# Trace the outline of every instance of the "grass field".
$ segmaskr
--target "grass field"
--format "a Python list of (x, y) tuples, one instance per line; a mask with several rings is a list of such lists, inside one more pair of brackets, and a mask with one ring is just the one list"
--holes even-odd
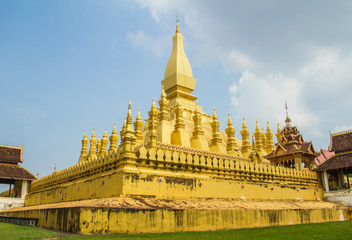
[(120, 240), (149, 239), (157, 240), (161, 239), (174, 240), (194, 240), (198, 239), (203, 240), (217, 239), (226, 240), (235, 240), (254, 239), (258, 240), (267, 239), (302, 240), (307, 239), (311, 240), (320, 239), (324, 240), (347, 239), (352, 239), (352, 221), (348, 221), (344, 222), (339, 222), (315, 224), (311, 224), (287, 226), (247, 229), (243, 229), (220, 231), (196, 232), (174, 233), (148, 234), (120, 235), (93, 235), (89, 236), (61, 233), (43, 229), (19, 226), (11, 224), (0, 223), (0, 239), (8, 240), (27, 239), (58, 239), (63, 240), (70, 239), (74, 240), (87, 239), (116, 239)]

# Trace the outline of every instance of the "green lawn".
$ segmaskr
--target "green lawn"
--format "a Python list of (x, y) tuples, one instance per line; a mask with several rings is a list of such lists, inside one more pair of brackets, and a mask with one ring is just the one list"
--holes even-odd
[(189, 240), (199, 239), (203, 240), (214, 239), (225, 240), (248, 239), (254, 239), (258, 240), (265, 239), (273, 239), (296, 240), (307, 239), (311, 240), (318, 239), (326, 240), (343, 239), (352, 239), (352, 221), (347, 221), (345, 222), (339, 222), (301, 225), (274, 227), (220, 231), (197, 232), (175, 233), (149, 234), (119, 235), (93, 235), (89, 236), (75, 235), (69, 235), (61, 236), (63, 234), (38, 228), (26, 227), (3, 223), (0, 223), (0, 239), (10, 240), (15, 239), (58, 239), (62, 240), (71, 239), (117, 239), (121, 240), (128, 239), (148, 239), (159, 240), (157, 239), (178, 240), (182, 239)]

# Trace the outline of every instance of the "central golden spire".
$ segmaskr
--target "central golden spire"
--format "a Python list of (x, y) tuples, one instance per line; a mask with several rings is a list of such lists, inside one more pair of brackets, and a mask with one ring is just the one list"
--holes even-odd
[(196, 80), (193, 77), (192, 69), (190, 64), (185, 53), (183, 45), (183, 37), (180, 32), (178, 19), (177, 17), (176, 32), (173, 38), (173, 47), (171, 55), (166, 68), (164, 79), (162, 82), (164, 88), (167, 95), (167, 99), (170, 100), (170, 107), (176, 105), (176, 97), (182, 106), (188, 108), (194, 109), (194, 102), (197, 98), (191, 94), (195, 87)]

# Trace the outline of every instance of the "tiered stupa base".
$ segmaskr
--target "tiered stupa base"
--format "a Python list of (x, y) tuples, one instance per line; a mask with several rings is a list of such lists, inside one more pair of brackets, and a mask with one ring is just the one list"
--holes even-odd
[(77, 201), (33, 206), (14, 209), (0, 214), (2, 215), (18, 217), (38, 218), (37, 227), (48, 228), (86, 234), (135, 233), (146, 233), (217, 230), (273, 226), (349, 220), (349, 211), (347, 207), (332, 203), (317, 201), (260, 201), (228, 200), (179, 200), (144, 198), (133, 198), (117, 197), (111, 198)]

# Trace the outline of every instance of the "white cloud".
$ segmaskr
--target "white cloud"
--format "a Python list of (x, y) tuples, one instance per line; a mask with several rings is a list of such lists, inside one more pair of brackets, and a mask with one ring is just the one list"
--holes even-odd
[(352, 130), (352, 122), (351, 124), (341, 125), (339, 125), (335, 126), (335, 127), (331, 132), (331, 133), (335, 133), (349, 130)]
[(306, 137), (321, 146), (329, 144), (328, 131), (337, 126), (348, 126), (351, 118), (352, 98), (350, 91), (352, 87), (352, 42), (347, 40), (352, 38), (352, 32), (346, 30), (352, 21), (352, 16), (349, 12), (352, 3), (336, 3), (322, 2), (317, 10), (315, 5), (308, 2), (271, 1), (269, 5), (258, 2), (239, 1), (225, 1), (221, 4), (211, 1), (178, 1), (176, 5), (173, 1), (146, 1), (138, 0), (141, 6), (149, 9), (154, 19), (160, 23), (177, 13), (183, 16), (184, 22), (187, 27), (187, 39), (195, 61), (191, 63), (200, 66), (209, 62), (220, 62), (228, 75), (242, 73), (242, 77), (229, 86), (230, 100), (235, 114), (238, 118), (245, 115), (248, 126), (254, 125), (257, 118), (265, 126), (266, 119), (270, 121), (272, 128), (276, 128), (275, 122), (283, 122), (285, 118), (284, 101), (288, 102), (290, 117)]
[(162, 15), (167, 13), (168, 12), (172, 9), (173, 9), (178, 6), (179, 1), (175, 1), (159, 0), (137, 0), (138, 3), (144, 8), (149, 8), (151, 15), (157, 22), (160, 22), (160, 19)]
[(169, 36), (164, 36), (154, 37), (146, 34), (141, 30), (136, 33), (132, 33), (128, 32), (127, 35), (127, 39), (133, 43), (135, 45), (142, 48), (142, 49), (150, 51), (157, 56), (161, 56), (165, 54), (170, 52), (169, 45), (170, 39), (169, 41)]
[(296, 124), (303, 129), (310, 129), (310, 133), (315, 136), (321, 136), (320, 130), (316, 127), (320, 120), (312, 114), (305, 106), (300, 97), (302, 90), (302, 85), (295, 79), (288, 78), (281, 75), (276, 75), (258, 76), (253, 73), (245, 71), (239, 81), (239, 84), (234, 83), (230, 88), (231, 99), (236, 117), (240, 119), (244, 115), (248, 124), (254, 128), (254, 122), (258, 119), (260, 126), (265, 127), (266, 120), (270, 122), (271, 127), (275, 127), (277, 122), (278, 122), (282, 125), (285, 119), (285, 113), (284, 104), (286, 100), (289, 108), (289, 115), (295, 125)]
[[(239, 71), (243, 71), (252, 70), (255, 68), (255, 63), (246, 55), (234, 49), (225, 55), (225, 61), (223, 62), (224, 66), (226, 72), (231, 73), (235, 73)], [(221, 55), (220, 58), (222, 57)]]

